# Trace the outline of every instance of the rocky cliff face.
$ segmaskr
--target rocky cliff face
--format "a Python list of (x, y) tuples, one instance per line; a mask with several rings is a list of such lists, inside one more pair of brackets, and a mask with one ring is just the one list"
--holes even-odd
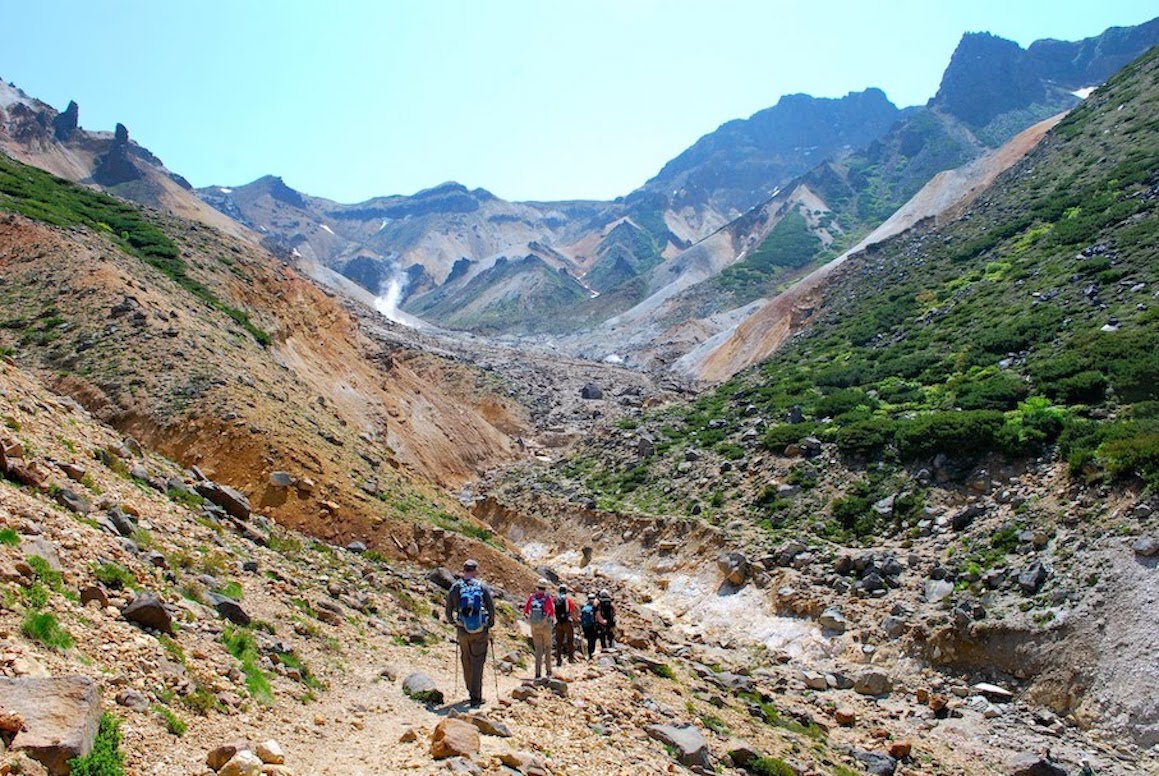
[(869, 89), (837, 99), (816, 98), (802, 94), (784, 96), (772, 107), (759, 112), (745, 120), (732, 120), (704, 137), (663, 167), (657, 176), (647, 182), (645, 189), (671, 193), (670, 209), (677, 210), (687, 206), (701, 208), (711, 205), (721, 212), (738, 214), (768, 199), (774, 190), (823, 160), (849, 150), (863, 148), (888, 130), (901, 113), (880, 89)]

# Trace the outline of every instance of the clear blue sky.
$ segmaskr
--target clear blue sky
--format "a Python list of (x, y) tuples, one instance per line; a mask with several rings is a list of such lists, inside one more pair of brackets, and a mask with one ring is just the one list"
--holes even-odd
[(239, 184), (271, 172), (304, 192), (348, 202), (384, 194), (407, 194), (451, 179), (510, 199), (610, 198), (630, 192), (696, 139), (729, 119), (749, 116), (790, 92), (834, 97), (870, 86), (881, 87), (898, 106), (923, 103), (932, 96), (955, 45), (965, 31), (989, 31), (1026, 45), (1038, 38), (1079, 39), (1113, 26), (1140, 24), (1159, 13), (1155, 0), (853, 0), (814, 2), (771, 0), (475, 0), (191, 1), (171, 0), (0, 0), (0, 76), (59, 108), (76, 99), (84, 128), (107, 129), (122, 121), (135, 138), (196, 185)]

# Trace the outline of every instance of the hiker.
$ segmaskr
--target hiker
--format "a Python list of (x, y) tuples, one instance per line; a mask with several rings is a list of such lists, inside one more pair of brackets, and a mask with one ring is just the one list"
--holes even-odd
[(550, 653), (555, 614), (552, 596), (547, 592), (548, 581), (542, 578), (538, 581), (536, 591), (529, 596), (524, 607), (524, 614), (530, 624), (536, 663), (535, 678), (541, 679), (543, 664), (546, 663), (546, 673), (549, 678), (552, 674), (552, 670)]
[(600, 633), (599, 625), (597, 621), (598, 601), (595, 592), (590, 592), (587, 596), (587, 600), (580, 612), (580, 622), (586, 645), (586, 659), (591, 660), (594, 653), (595, 645)]
[(616, 623), (614, 605), (613, 607), (610, 591), (606, 589), (602, 589), (599, 594), (596, 618), (599, 626), (601, 649), (603, 651), (615, 646), (614, 635)]
[(553, 605), (556, 618), (555, 633), (555, 647), (556, 667), (561, 666), (565, 655), (569, 663), (574, 663), (575, 641), (575, 624), (578, 619), (579, 612), (576, 603), (569, 597), (567, 584), (560, 584)]
[(489, 639), (489, 629), (493, 626), (495, 609), (490, 588), (477, 577), (478, 563), (471, 558), (464, 562), (461, 578), (454, 583), (448, 592), (445, 608), (446, 620), (457, 625), (457, 640), (464, 677), (469, 694), (469, 706), (480, 707), (484, 702), (482, 691)]

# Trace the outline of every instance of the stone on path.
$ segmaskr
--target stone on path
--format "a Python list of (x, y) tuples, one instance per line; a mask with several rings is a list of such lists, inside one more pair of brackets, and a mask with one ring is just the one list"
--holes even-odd
[(456, 756), (471, 756), (478, 753), (480, 749), (480, 735), (478, 729), (473, 725), (460, 719), (446, 718), (438, 723), (432, 735), (431, 748), (431, 754), (434, 759), (443, 759)]
[(430, 704), (441, 704), (444, 700), (444, 695), (437, 687), (434, 681), (427, 674), (420, 672), (413, 672), (405, 678), (402, 685), (403, 692), (409, 697), (421, 703)]
[(248, 750), (240, 750), (218, 770), (218, 776), (261, 776), (263, 763), (257, 755)]
[(235, 489), (225, 485), (207, 481), (196, 486), (196, 492), (210, 502), (223, 509), (232, 516), (241, 520), (247, 520), (251, 513), (251, 506), (247, 497)]
[(460, 719), (475, 726), (481, 734), (499, 737), (511, 737), (512, 733), (506, 724), (500, 721), (492, 720), (480, 714), (464, 714), (453, 710), (449, 716), (454, 719)]
[(31, 758), (43, 764), (50, 774), (69, 774), (68, 760), (86, 755), (91, 751), (98, 728), (102, 709), (100, 689), (92, 679), (77, 675), (49, 678), (20, 678), (0, 677), (0, 707), (23, 718), (24, 729), (16, 734), (9, 748), (15, 752), (23, 751)]

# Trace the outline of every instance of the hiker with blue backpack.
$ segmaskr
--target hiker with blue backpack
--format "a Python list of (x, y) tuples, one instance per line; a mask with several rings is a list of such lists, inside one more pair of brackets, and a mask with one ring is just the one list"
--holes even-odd
[(580, 608), (580, 623), (586, 646), (586, 659), (591, 660), (595, 650), (596, 642), (600, 635), (600, 629), (597, 621), (598, 601), (595, 593), (588, 593), (586, 603)]
[(545, 664), (548, 678), (552, 676), (551, 654), (550, 653), (553, 637), (555, 614), (553, 598), (547, 591), (548, 581), (542, 578), (538, 581), (536, 591), (529, 596), (524, 607), (524, 614), (530, 625), (532, 640), (536, 660), (535, 675), (536, 680), (541, 679), (543, 666)]
[(494, 623), (494, 605), (490, 588), (477, 577), (478, 563), (470, 559), (464, 562), (461, 578), (451, 586), (446, 600), (445, 613), (447, 621), (456, 624), (461, 663), (470, 699), (468, 704), (472, 707), (483, 705), (483, 674), (486, 663), (490, 629)]

